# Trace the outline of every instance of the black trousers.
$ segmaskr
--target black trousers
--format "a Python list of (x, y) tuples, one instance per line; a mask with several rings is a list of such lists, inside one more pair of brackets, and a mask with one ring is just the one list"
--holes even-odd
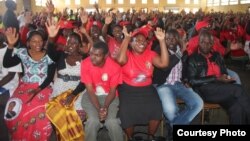
[(225, 109), (229, 117), (229, 120), (230, 124), (250, 124), (250, 100), (249, 95), (247, 95), (244, 89), (241, 85), (228, 83), (211, 83), (200, 86), (197, 90), (199, 94), (205, 102), (214, 103), (216, 103), (220, 105)]
[(0, 141), (9, 141), (9, 137), (8, 130), (5, 123), (4, 118), (4, 111), (8, 100), (10, 96), (8, 90), (7, 92), (0, 95)]

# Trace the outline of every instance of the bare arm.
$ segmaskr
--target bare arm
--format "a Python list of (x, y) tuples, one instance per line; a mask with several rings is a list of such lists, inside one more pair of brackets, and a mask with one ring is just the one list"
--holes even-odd
[(88, 96), (92, 104), (94, 105), (98, 112), (99, 112), (100, 106), (100, 104), (98, 99), (94, 91), (93, 85), (91, 84), (85, 84), (87, 90)]
[(129, 43), (131, 39), (131, 32), (130, 35), (127, 31), (126, 27), (124, 25), (123, 30), (123, 32), (125, 36), (125, 37), (122, 42), (121, 47), (120, 53), (118, 55), (116, 61), (121, 65), (122, 65), (126, 64), (128, 59), (126, 54)]
[(10, 82), (14, 77), (16, 73), (17, 72), (10, 72), (0, 80), (0, 85), (1, 87)]
[(108, 15), (107, 15), (105, 19), (105, 23), (102, 29), (102, 34), (105, 40), (107, 40), (107, 36), (108, 28), (109, 24), (111, 23), (113, 19), (112, 20), (112, 16)]
[(109, 94), (107, 96), (104, 103), (103, 107), (104, 107), (108, 108), (112, 101), (114, 100), (116, 92), (116, 87), (112, 87), (114, 88), (110, 88)]
[(155, 34), (157, 38), (158, 39), (160, 44), (161, 54), (160, 56), (156, 56), (153, 60), (153, 64), (157, 67), (160, 68), (164, 68), (168, 66), (169, 62), (169, 56), (166, 45), (165, 40), (165, 32), (163, 32), (163, 30), (159, 28), (157, 28), (155, 32)]

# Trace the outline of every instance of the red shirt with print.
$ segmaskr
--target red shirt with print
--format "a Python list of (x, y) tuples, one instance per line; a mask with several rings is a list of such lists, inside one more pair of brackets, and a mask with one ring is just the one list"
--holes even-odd
[(90, 58), (91, 57), (88, 57), (81, 62), (81, 82), (85, 83), (86, 84), (92, 84), (96, 94), (99, 95), (105, 94), (109, 94), (110, 88), (112, 87), (116, 87), (117, 85), (122, 83), (121, 71), (121, 67), (115, 62), (110, 58), (108, 57), (105, 62), (104, 66), (100, 67), (94, 66), (91, 61)]
[(121, 43), (117, 42), (114, 37), (108, 36), (107, 41), (109, 49), (110, 57), (112, 58), (116, 58), (118, 54), (120, 51), (120, 49)]
[(208, 67), (207, 73), (207, 77), (208, 76), (216, 75), (214, 76), (219, 77), (221, 74), (220, 67), (214, 62), (212, 62), (208, 59), (213, 55), (209, 54), (206, 58)]
[(153, 58), (157, 55), (156, 53), (148, 49), (146, 49), (143, 54), (137, 55), (139, 54), (134, 54), (133, 52), (129, 51), (127, 51), (128, 62), (122, 67), (123, 79), (124, 82), (132, 86), (146, 86), (152, 84), (152, 76), (154, 67), (153, 66), (152, 62)]

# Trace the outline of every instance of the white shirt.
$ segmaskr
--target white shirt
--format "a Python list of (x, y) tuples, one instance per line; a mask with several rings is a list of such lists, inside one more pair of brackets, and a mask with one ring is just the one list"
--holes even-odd
[[(19, 64), (16, 66), (15, 66), (8, 68), (3, 67), (3, 61), (4, 55), (7, 49), (7, 46), (3, 47), (5, 48), (0, 48), (0, 79), (1, 81), (3, 77), (4, 78), (9, 72), (22, 72), (22, 69), (21, 64)], [(18, 74), (16, 73), (13, 79), (8, 83), (3, 86), (2, 87), (8, 90), (9, 90), (10, 94), (11, 97), (13, 93), (14, 92), (18, 85), (19, 79)], [(1, 95), (1, 91), (0, 93)]]

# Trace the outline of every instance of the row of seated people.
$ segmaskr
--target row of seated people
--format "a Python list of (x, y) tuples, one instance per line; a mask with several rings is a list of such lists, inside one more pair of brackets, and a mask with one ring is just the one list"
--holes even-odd
[[(19, 36), (27, 39), (26, 48), (13, 49), (19, 38), (15, 28), (7, 28), (5, 34), (8, 43), (2, 42), (2, 62), (1, 73), (4, 77), (1, 81), (1, 97), (11, 95), (5, 108), (4, 117), (12, 140), (48, 140), (53, 128), (51, 122), (55, 126), (55, 130), (60, 134), (59, 138), (66, 140), (77, 139), (91, 141), (95, 141), (98, 131), (102, 126), (106, 126), (112, 141), (118, 141), (123, 140), (123, 129), (131, 141), (135, 124), (149, 124), (148, 135), (154, 135), (160, 123), (163, 112), (171, 126), (178, 124), (189, 124), (203, 107), (203, 101), (220, 104), (229, 114), (229, 124), (249, 124), (249, 99), (240, 84), (234, 84), (234, 76), (230, 70), (226, 69), (221, 56), (226, 52), (225, 48), (218, 46), (215, 37), (201, 27), (196, 27), (200, 34), (191, 39), (187, 48), (183, 44), (178, 32), (171, 30), (164, 31), (158, 28), (154, 32), (150, 26), (144, 26), (130, 33), (126, 27), (113, 26), (112, 31), (113, 37), (107, 34), (107, 28), (113, 20), (111, 16), (107, 16), (102, 30), (105, 43), (99, 38), (100, 30), (93, 25), (92, 31), (91, 42), (85, 28), (80, 29), (82, 34), (72, 33), (68, 35), (63, 51), (56, 50), (53, 43), (61, 25), (57, 25), (56, 22), (48, 20), (46, 26), (46, 30), (48, 34), (48, 42), (45, 46), (44, 32), (38, 31), (29, 31), (27, 37)], [(176, 104), (176, 98), (182, 99), (186, 104), (186, 109), (180, 113)], [(70, 114), (68, 108), (74, 101), (78, 116), (73, 110)], [(22, 71), (21, 64), (23, 68), (23, 75), (19, 84), (17, 84), (17, 74)], [(84, 131), (80, 120), (84, 120), (84, 110), (87, 115)], [(89, 42), (84, 42), (82, 33), (86, 36)], [(62, 112), (54, 109), (62, 105)], [(88, 54), (84, 58), (80, 51)], [(52, 88), (48, 85), (54, 80)], [(16, 82), (10, 83), (11, 80)]]
[[(80, 108), (76, 108), (80, 116), (85, 111), (88, 117), (86, 122), (84, 131), (78, 131), (79, 125), (74, 129), (80, 133), (64, 136), (63, 131), (57, 128), (58, 132), (62, 134), (61, 138), (72, 138), (85, 136), (85, 140), (96, 140), (98, 130), (104, 125), (109, 131), (111, 140), (123, 140), (122, 128), (131, 140), (135, 124), (149, 124), (149, 134), (154, 135), (160, 123), (162, 111), (172, 126), (178, 124), (189, 124), (200, 111), (203, 106), (203, 101), (220, 104), (229, 114), (229, 124), (249, 124), (249, 99), (240, 84), (234, 84), (234, 80), (229, 76), (221, 55), (217, 52), (212, 51), (213, 41), (213, 36), (206, 30), (201, 30), (197, 48), (199, 50), (188, 57), (186, 50), (182, 45), (178, 32), (174, 29), (166, 31), (166, 35), (161, 29), (156, 28), (155, 35), (159, 42), (159, 46), (152, 51), (146, 38), (148, 36), (141, 30), (137, 30), (129, 34), (125, 26), (123, 30), (124, 38), (122, 42), (120, 51), (115, 58), (110, 55), (108, 47), (106, 43), (99, 41), (95, 42), (93, 46), (90, 50), (87, 58), (83, 59), (79, 51), (81, 44), (81, 37), (75, 33), (70, 34), (64, 51), (56, 51), (53, 47), (53, 39), (60, 28), (48, 21), (47, 28), (49, 35), (48, 48), (43, 50), (43, 34), (38, 31), (30, 31), (27, 37), (27, 48), (12, 49), (19, 38), (18, 37), (14, 28), (8, 28), (5, 35), (9, 44), (3, 44), (4, 53), (3, 62), (4, 71), (12, 72), (7, 74), (14, 77), (21, 69), (18, 63), (21, 63), (24, 69), (24, 74), (16, 90), (8, 101), (5, 113), (5, 120), (12, 139), (23, 139), (23, 138), (47, 140), (52, 131), (51, 122), (56, 125), (60, 124), (49, 114), (46, 115), (45, 103), (49, 103), (49, 97), (55, 97), (60, 94), (69, 89), (74, 89), (74, 91), (69, 91), (64, 101), (58, 101), (63, 104), (67, 105), (72, 102), (77, 94), (84, 89), (86, 89), (86, 94), (82, 94), (81, 99), (78, 103)], [(180, 98), (185, 102), (186, 106), (185, 110), (179, 113), (176, 103), (176, 98)], [(55, 71), (57, 71), (53, 88), (49, 87), (50, 82), (52, 82)], [(153, 75), (153, 65), (156, 68)]]

